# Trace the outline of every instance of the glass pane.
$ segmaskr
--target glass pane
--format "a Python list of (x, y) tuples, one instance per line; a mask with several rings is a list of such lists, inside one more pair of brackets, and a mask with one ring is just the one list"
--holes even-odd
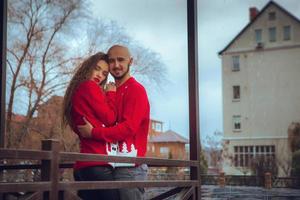
[(255, 38), (257, 43), (263, 42), (262, 41), (262, 30), (261, 29), (257, 29), (256, 31), (255, 29)]
[(259, 153), (260, 152), (259, 147), (260, 146), (256, 146), (256, 153)]
[[(181, 144), (179, 148), (185, 153), (185, 142), (188, 146), (189, 128), (188, 110), (187, 25), (186, 1), (159, 1), (145, 2), (137, 0), (132, 0), (130, 3), (118, 0), (106, 1), (91, 1), (89, 6), (86, 1), (60, 1), (56, 4), (51, 1), (49, 5), (39, 1), (32, 1), (26, 0), (22, 2), (11, 0), (9, 4), (10, 11), (8, 21), (8, 65), (11, 70), (7, 70), (7, 97), (9, 126), (8, 131), (14, 134), (8, 134), (7, 143), (9, 147), (40, 148), (39, 140), (45, 138), (54, 138), (63, 139), (66, 150), (74, 150), (74, 144), (78, 143), (77, 136), (68, 129), (60, 126), (61, 112), (61, 106), (64, 94), (77, 66), (82, 63), (84, 59), (99, 51), (106, 52), (111, 45), (118, 44), (127, 46), (133, 59), (131, 69), (131, 75), (144, 86), (148, 94), (151, 110), (150, 118), (154, 120), (155, 124), (150, 124), (155, 133), (163, 135), (167, 130), (170, 137), (181, 138), (177, 142)], [(186, 153), (178, 155), (173, 154), (174, 158), (187, 159)], [(72, 11), (70, 15), (66, 17), (63, 9)], [(29, 145), (34, 139), (38, 141), (31, 146)], [(36, 24), (30, 24), (31, 20), (37, 20)], [(25, 130), (28, 134), (23, 138), (22, 134)], [(60, 23), (56, 30), (54, 24)], [(109, 76), (109, 81), (113, 81), (113, 77)], [(75, 11), (72, 9), (76, 3)], [(67, 20), (63, 21), (64, 15)], [(90, 18), (86, 19), (87, 14)], [(15, 129), (16, 126), (21, 128)], [(157, 135), (150, 139), (154, 139)]]
[(275, 20), (276, 18), (276, 12), (270, 12), (269, 15), (269, 20)]
[(233, 86), (233, 99), (240, 99), (240, 86)]
[(240, 166), (238, 164), (238, 156), (237, 153), (234, 157), (234, 166), (236, 167)]
[(276, 28), (274, 27), (270, 28), (269, 29), (269, 41), (271, 42), (275, 42), (276, 40)]
[(239, 71), (240, 69), (240, 60), (239, 56), (233, 56), (232, 59), (233, 66), (232, 69), (234, 71)]
[(253, 152), (253, 146), (250, 146), (250, 152)]
[[(189, 160), (189, 117), (188, 96), (187, 1), (159, 0), (148, 1), (132, 0), (126, 1), (120, 0), (100, 1), (96, 0), (86, 1), (79, 0), (69, 1), (53, 1), (9, 0), (8, 31), (7, 42), (8, 46), (7, 95), (7, 119), (8, 125), (6, 143), (8, 148), (27, 148), (40, 149), (40, 140), (54, 138), (60, 140), (62, 151), (67, 151), (126, 156), (142, 156)], [(113, 135), (119, 139), (100, 138), (88, 140), (78, 136), (80, 134), (76, 126), (84, 123), (83, 116), (94, 126), (100, 129), (104, 128), (109, 131), (116, 126), (123, 126), (124, 132)], [(111, 98), (109, 88), (114, 86), (105, 86), (97, 84), (106, 78), (117, 85), (116, 108), (112, 108), (114, 102), (109, 102)], [(189, 175), (189, 169), (181, 168), (170, 169), (150, 168), (166, 174), (170, 170), (173, 175), (178, 173), (177, 179), (182, 179)], [(97, 52), (109, 53), (108, 63), (100, 64)], [(150, 108), (150, 124), (146, 123), (148, 108), (148, 103), (144, 95), (144, 88), (148, 97)], [(119, 45), (123, 46), (117, 55), (108, 50), (114, 45)], [(67, 126), (61, 124), (62, 115), (66, 113)], [(134, 78), (121, 82), (129, 73)], [(74, 99), (78, 98), (83, 101), (76, 104)], [(87, 88), (80, 89), (81, 85), (87, 83)], [(203, 154), (201, 162), (207, 162)], [(107, 117), (113, 112), (113, 119)], [(132, 115), (137, 118), (128, 120)], [(91, 112), (84, 112), (86, 107)], [(92, 82), (94, 88), (88, 87)], [(126, 139), (121, 135), (129, 135)], [(125, 120), (130, 121), (126, 125)], [(102, 62), (107, 58), (103, 57)], [(111, 74), (107, 75), (110, 70)]]
[(290, 40), (291, 38), (291, 30), (290, 26), (284, 26), (283, 30), (284, 28), (283, 33), (284, 31), (283, 35), (284, 33), (284, 38), (282, 39), (286, 40)]

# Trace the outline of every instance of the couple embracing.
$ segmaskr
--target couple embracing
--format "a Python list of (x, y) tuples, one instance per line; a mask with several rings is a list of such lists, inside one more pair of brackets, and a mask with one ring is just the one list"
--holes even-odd
[[(133, 59), (127, 47), (120, 45), (114, 45), (108, 50), (107, 54), (100, 52), (88, 58), (79, 66), (68, 87), (64, 98), (63, 109), (63, 124), (68, 124), (79, 137), (80, 141), (80, 152), (107, 155), (115, 155), (137, 157), (144, 157), (147, 149), (147, 141), (150, 113), (150, 108), (147, 94), (143, 86), (134, 79), (130, 74), (130, 66), (132, 65)], [(144, 164), (140, 165), (128, 163), (115, 163), (92, 161), (77, 161), (74, 167), (74, 177), (76, 181), (106, 181), (145, 180), (147, 175), (147, 165)], [(82, 190), (78, 193), (82, 199), (89, 200), (103, 199), (114, 200), (138, 200), (143, 199), (144, 188), (124, 188), (120, 189)], [(106, 83), (109, 72), (114, 77), (115, 83)]]

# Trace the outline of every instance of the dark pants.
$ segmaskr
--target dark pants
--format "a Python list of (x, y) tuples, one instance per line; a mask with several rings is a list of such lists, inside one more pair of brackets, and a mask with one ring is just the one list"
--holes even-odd
[[(110, 181), (114, 180), (113, 174), (113, 170), (111, 167), (97, 166), (92, 166), (94, 167), (89, 167), (74, 171), (74, 179), (77, 181)], [(117, 189), (99, 189), (97, 190), (81, 190), (78, 192), (78, 196), (83, 199), (86, 200), (119, 200), (119, 193)]]
[[(147, 179), (147, 175), (148, 167), (146, 164), (142, 164), (137, 167), (125, 167), (115, 168), (114, 171), (114, 180), (117, 181), (136, 181), (145, 180)], [(144, 188), (120, 188), (119, 191), (120, 196), (120, 200), (144, 200)]]

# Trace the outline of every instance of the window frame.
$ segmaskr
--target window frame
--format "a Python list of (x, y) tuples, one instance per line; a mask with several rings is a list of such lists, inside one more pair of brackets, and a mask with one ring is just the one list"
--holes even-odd
[[(234, 167), (242, 168), (246, 168), (250, 169), (252, 164), (252, 159), (256, 159), (259, 157), (263, 157), (264, 160), (272, 159), (276, 159), (276, 150), (275, 152), (276, 146), (272, 144), (270, 145), (239, 145), (233, 146), (233, 159), (234, 157), (233, 163)], [(269, 147), (270, 151), (266, 151)], [(245, 150), (248, 149), (247, 151)]]
[(275, 21), (277, 17), (276, 12), (274, 11), (272, 11), (268, 13), (268, 20), (273, 21)]
[(164, 157), (168, 157), (170, 153), (171, 152), (169, 147), (165, 146), (161, 146), (159, 149), (159, 151), (160, 155)]
[(277, 40), (277, 31), (276, 27), (271, 27), (267, 30), (269, 30), (269, 42), (276, 42)]
[[(190, 143), (189, 148), (190, 148), (189, 155), (190, 160), (199, 161), (201, 151), (200, 144), (200, 124), (199, 115), (200, 111), (199, 106), (199, 97), (198, 90), (199, 92), (198, 69), (198, 29), (197, 18), (198, 20), (197, 12), (198, 8), (197, 4), (197, 0), (186, 0), (187, 16), (187, 38), (188, 53), (187, 51), (188, 63), (187, 67), (188, 69), (188, 81), (189, 123), (189, 139)], [(0, 109), (1, 113), (0, 120), (1, 125), (0, 136), (0, 147), (4, 147), (5, 129), (5, 119), (6, 109), (5, 105), (6, 95), (5, 97), (6, 89), (6, 46), (7, 36), (6, 38), (7, 30), (7, 0), (2, 0), (0, 4), (0, 20), (1, 26), (0, 31), (1, 41), (0, 46), (1, 44), (1, 77), (0, 83), (1, 85), (1, 90), (0, 94), (1, 104)], [(200, 167), (195, 167), (190, 166), (190, 180), (198, 180), (200, 184), (199, 186), (195, 186), (195, 194), (196, 198), (201, 195)]]
[[(283, 39), (284, 41), (288, 41), (291, 40), (291, 26), (289, 25), (285, 25), (287, 26), (283, 26)], [(287, 36), (286, 33), (287, 33), (286, 30), (288, 30), (288, 37), (285, 36)]]
[(240, 56), (238, 55), (233, 55), (232, 58), (232, 71), (235, 72), (240, 71)]
[[(240, 85), (233, 85), (232, 88), (232, 93), (233, 91), (232, 95), (233, 93), (232, 100), (235, 101), (240, 101), (241, 97), (241, 90)], [(236, 93), (237, 91), (237, 95), (236, 97)]]
[[(256, 44), (261, 43), (262, 43), (262, 36), (263, 30), (261, 29), (255, 29), (255, 40)], [(261, 37), (259, 39), (261, 40), (258, 40), (258, 35)], [(259, 33), (261, 34), (258, 34)]]
[[(241, 132), (242, 130), (242, 123), (241, 125), (242, 121), (241, 115), (233, 115), (232, 118), (232, 128), (233, 132)], [(239, 128), (236, 128), (236, 120), (238, 124), (239, 122)]]

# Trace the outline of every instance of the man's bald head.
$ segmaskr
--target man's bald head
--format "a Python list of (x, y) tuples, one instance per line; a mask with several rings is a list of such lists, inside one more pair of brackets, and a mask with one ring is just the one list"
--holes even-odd
[(131, 54), (128, 48), (124, 46), (120, 45), (113, 45), (113, 46), (109, 48), (108, 53), (107, 51), (108, 56), (115, 55), (122, 55), (122, 56), (127, 58), (131, 58)]
[(125, 82), (129, 77), (130, 79), (130, 67), (133, 62), (133, 60), (129, 51), (127, 47), (120, 45), (114, 45), (108, 50), (107, 55), (108, 53), (109, 69), (111, 74), (115, 79), (119, 81), (119, 83)]

